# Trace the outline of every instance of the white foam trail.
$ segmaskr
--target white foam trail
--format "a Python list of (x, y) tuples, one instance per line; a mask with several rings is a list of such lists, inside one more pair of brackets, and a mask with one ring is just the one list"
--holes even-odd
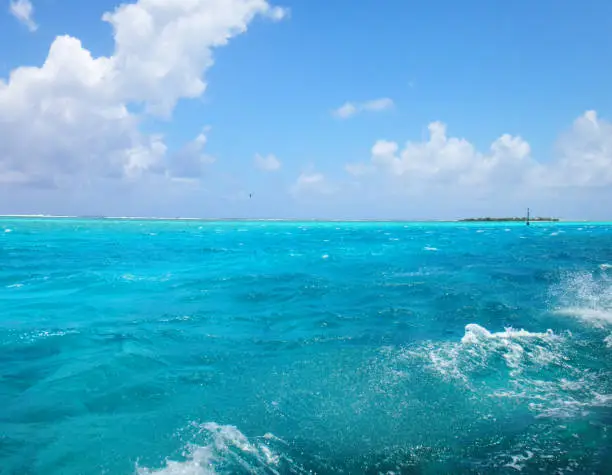
[(605, 338), (604, 342), (605, 342), (608, 348), (612, 348), (612, 334), (609, 335), (609, 336)]
[[(136, 474), (141, 475), (211, 475), (219, 473), (233, 473), (237, 471), (258, 474), (278, 474), (281, 461), (281, 456), (272, 451), (268, 444), (271, 441), (282, 441), (270, 433), (263, 436), (263, 442), (251, 441), (234, 426), (222, 425), (212, 422), (200, 426), (201, 431), (208, 436), (209, 443), (204, 446), (188, 445), (184, 453), (185, 461), (177, 461), (167, 460), (165, 467), (154, 469), (136, 466)], [(294, 467), (293, 473), (299, 473), (299, 467)]]

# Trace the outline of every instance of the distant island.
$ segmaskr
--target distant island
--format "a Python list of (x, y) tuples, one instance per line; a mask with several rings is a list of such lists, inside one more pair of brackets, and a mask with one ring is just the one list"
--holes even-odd
[[(482, 217), (480, 218), (467, 218), (458, 220), (461, 222), (522, 222), (526, 221), (526, 217)], [(530, 217), (529, 220), (531, 222), (557, 222), (560, 220), (557, 218), (543, 217)]]

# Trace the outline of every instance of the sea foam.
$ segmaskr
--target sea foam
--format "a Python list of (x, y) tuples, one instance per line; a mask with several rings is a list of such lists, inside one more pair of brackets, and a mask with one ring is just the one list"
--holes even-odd
[(559, 315), (574, 317), (592, 326), (602, 328), (612, 323), (612, 276), (608, 271), (608, 264), (599, 265), (601, 271), (593, 272), (579, 272), (566, 275), (562, 281), (551, 288), (551, 297), (557, 301), (553, 312)]
[(182, 461), (167, 460), (164, 467), (156, 469), (137, 466), (136, 471), (137, 475), (211, 475), (221, 473), (279, 474), (285, 465), (290, 465), (291, 473), (302, 473), (300, 467), (294, 464), (287, 457), (277, 454), (271, 446), (272, 442), (283, 442), (270, 433), (251, 441), (235, 426), (218, 424), (213, 421), (199, 426), (199, 431), (207, 440), (206, 445), (198, 445), (190, 444), (184, 449)]
[[(492, 332), (476, 323), (466, 325), (464, 335), (459, 342), (430, 342), (416, 349), (407, 351), (409, 357), (427, 360), (431, 370), (445, 379), (459, 382), (476, 396), (515, 400), (540, 417), (573, 417), (583, 413), (591, 407), (603, 404), (598, 390), (603, 386), (602, 376), (571, 364), (568, 349), (572, 340), (571, 333), (556, 334), (551, 330), (544, 332), (533, 332), (508, 328), (501, 332)], [(606, 400), (605, 406), (611, 402)]]

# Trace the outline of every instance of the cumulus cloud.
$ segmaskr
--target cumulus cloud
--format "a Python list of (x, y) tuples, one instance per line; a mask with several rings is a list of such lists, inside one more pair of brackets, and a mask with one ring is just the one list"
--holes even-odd
[(0, 80), (0, 183), (59, 186), (91, 178), (135, 178), (148, 171), (163, 172), (169, 175), (192, 176), (210, 159), (200, 154), (206, 140), (204, 134), (169, 159), (163, 136), (143, 134), (139, 127), (143, 114), (169, 117), (179, 99), (199, 97), (206, 88), (205, 73), (213, 63), (213, 49), (227, 44), (231, 38), (244, 32), (257, 15), (280, 21), (285, 15), (285, 10), (271, 6), (266, 0), (140, 0), (135, 3), (124, 4), (102, 16), (113, 27), (115, 51), (109, 56), (94, 57), (75, 37), (59, 36), (53, 41), (44, 64), (39, 67), (21, 67), (12, 71), (7, 82)]
[(270, 172), (278, 171), (281, 167), (281, 163), (279, 159), (275, 155), (271, 154), (265, 156), (259, 155), (261, 154), (256, 154), (254, 159), (256, 167), (261, 170), (265, 171)]
[(612, 185), (612, 124), (598, 117), (595, 111), (587, 111), (575, 120), (571, 128), (562, 134), (558, 141), (554, 156), (537, 159), (533, 157), (529, 143), (520, 136), (504, 134), (492, 142), (488, 150), (480, 151), (466, 139), (447, 135), (447, 125), (435, 121), (428, 126), (429, 136), (425, 141), (409, 141), (402, 147), (395, 141), (379, 140), (372, 145), (369, 162), (345, 163), (345, 171), (371, 192), (377, 186), (379, 196), (404, 194), (426, 198), (434, 196), (445, 200), (442, 207), (446, 208), (478, 201), (498, 206), (505, 201), (512, 203), (515, 199), (539, 201), (557, 192), (587, 199), (586, 193), (578, 193), (577, 189), (591, 190)]
[(9, 6), (9, 10), (12, 15), (23, 24), (32, 32), (36, 31), (38, 29), (38, 25), (36, 23), (33, 18), (34, 12), (34, 8), (32, 4), (29, 0), (11, 0)]
[(216, 161), (215, 157), (209, 155), (204, 152), (204, 148), (207, 142), (207, 138), (206, 134), (210, 128), (204, 128), (204, 130), (194, 139), (186, 144), (178, 151), (169, 157), (161, 169), (169, 176), (176, 179), (196, 179), (202, 177), (205, 173), (206, 167)]
[(516, 168), (521, 168), (529, 162), (530, 146), (520, 137), (516, 137), (506, 134), (494, 141), (487, 153), (478, 152), (471, 143), (464, 139), (447, 136), (446, 124), (439, 122), (429, 124), (429, 139), (425, 142), (408, 142), (402, 150), (396, 142), (378, 140), (371, 149), (371, 161), (375, 168), (393, 175), (405, 177), (409, 181), (421, 184), (425, 182), (452, 183), (470, 185), (480, 185), (488, 183), (499, 170), (506, 172)]
[(332, 113), (336, 118), (345, 119), (352, 117), (361, 112), (376, 112), (390, 109), (394, 107), (394, 102), (388, 98), (382, 98), (359, 103), (348, 102), (333, 111)]
[(575, 120), (571, 128), (561, 135), (556, 147), (557, 157), (555, 162), (547, 166), (543, 165), (533, 175), (536, 180), (555, 187), (586, 187), (597, 188), (612, 185), (612, 123), (599, 118), (596, 111), (592, 110), (586, 112)]

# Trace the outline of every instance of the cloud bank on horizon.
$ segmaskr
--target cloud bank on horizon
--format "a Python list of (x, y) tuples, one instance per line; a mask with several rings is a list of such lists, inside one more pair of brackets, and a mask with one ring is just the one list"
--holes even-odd
[[(113, 51), (107, 56), (96, 56), (76, 37), (65, 35), (55, 37), (41, 66), (16, 66), (0, 84), (0, 212), (9, 213), (202, 215), (202, 211), (186, 204), (198, 199), (218, 203), (217, 216), (288, 217), (301, 216), (366, 218), (383, 217), (422, 218), (421, 209), (434, 218), (479, 214), (507, 214), (529, 205), (557, 214), (574, 215), (605, 212), (612, 185), (612, 124), (592, 110), (582, 112), (558, 137), (553, 157), (543, 161), (532, 155), (532, 147), (522, 136), (503, 133), (484, 151), (466, 139), (449, 135), (446, 123), (430, 122), (425, 139), (403, 143), (379, 137), (357, 160), (353, 155), (335, 158), (332, 164), (323, 157), (310, 157), (291, 175), (286, 165), (296, 160), (292, 156), (261, 155), (254, 150), (242, 159), (247, 177), (258, 173), (266, 191), (263, 203), (255, 210), (247, 199), (250, 183), (224, 167), (224, 160), (206, 152), (212, 128), (202, 126), (202, 131), (185, 144), (170, 147), (162, 123), (172, 123), (178, 102), (200, 100), (206, 93), (208, 72), (215, 66), (213, 53), (245, 34), (257, 17), (268, 21), (265, 29), (280, 21), (289, 21), (289, 9), (261, 0), (141, 0), (122, 4), (101, 16), (112, 27)], [(368, 114), (373, 121), (382, 112), (399, 107), (392, 98), (385, 97), (361, 102), (346, 102), (331, 113), (336, 120)], [(33, 32), (38, 27), (33, 18), (34, 8), (28, 0), (10, 0), (10, 13)], [(293, 110), (280, 120), (291, 126)], [(149, 121), (159, 125), (160, 131), (150, 131)], [(342, 121), (347, 128), (353, 121)]]

